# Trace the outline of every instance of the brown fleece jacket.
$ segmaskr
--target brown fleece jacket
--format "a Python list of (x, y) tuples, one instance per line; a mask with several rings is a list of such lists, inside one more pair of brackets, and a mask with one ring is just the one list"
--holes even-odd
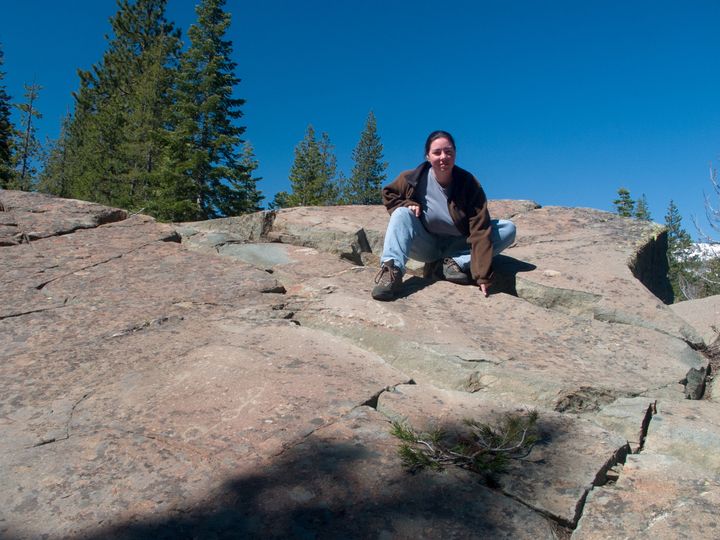
[[(492, 263), (493, 245), (492, 247), (490, 217), (487, 207), (487, 198), (477, 179), (469, 172), (455, 165), (452, 172), (452, 179), (448, 196), (448, 209), (455, 225), (471, 245), (471, 275), (478, 284), (489, 284), (493, 278)], [(416, 169), (404, 171), (391, 183), (384, 187), (382, 191), (383, 203), (390, 214), (400, 206), (422, 205), (416, 197), (418, 182), (426, 180), (430, 165), (427, 161), (415, 168)]]

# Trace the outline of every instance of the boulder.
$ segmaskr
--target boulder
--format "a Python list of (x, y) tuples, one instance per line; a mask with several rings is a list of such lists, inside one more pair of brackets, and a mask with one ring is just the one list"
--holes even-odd
[(672, 304), (671, 308), (675, 314), (679, 316), (690, 324), (703, 339), (704, 343), (708, 346), (712, 345), (720, 339), (720, 295), (716, 295), (700, 299), (692, 300), (688, 300)]

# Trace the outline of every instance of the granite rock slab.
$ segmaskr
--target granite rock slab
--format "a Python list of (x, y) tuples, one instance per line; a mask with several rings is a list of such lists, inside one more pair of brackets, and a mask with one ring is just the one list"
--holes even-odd
[(397, 442), (389, 434), (389, 422), (370, 407), (358, 407), (336, 422), (317, 430), (264, 466), (230, 477), (224, 486), (191, 512), (100, 529), (94, 537), (133, 538), (155, 537), (159, 534), (190, 536), (232, 536), (250, 538), (459, 538), (556, 538), (553, 524), (521, 504), (478, 483), (475, 475), (461, 470), (411, 475), (404, 471), (397, 455)]
[(720, 294), (708, 297), (694, 300), (688, 300), (672, 304), (671, 308), (675, 314), (681, 317), (697, 330), (706, 345), (710, 346), (720, 340)]
[(641, 454), (629, 456), (617, 483), (593, 490), (588, 497), (582, 518), (572, 536), (572, 540), (623, 538), (663, 540), (688, 539), (709, 539), (718, 537), (717, 510), (720, 504), (720, 479), (717, 475), (670, 456)]
[[(551, 411), (534, 409), (539, 413), (538, 426), (539, 441), (526, 458), (510, 462), (508, 470), (496, 475), (496, 481), (505, 494), (568, 526), (575, 526), (587, 494), (592, 487), (605, 482), (605, 473), (610, 467), (623, 460), (627, 452), (627, 443), (624, 438), (606, 430), (587, 420)], [(443, 390), (423, 385), (403, 385), (380, 395), (377, 409), (396, 421), (409, 424), (418, 431), (430, 431), (438, 427), (447, 433), (462, 431), (464, 422), (467, 418), (494, 426), (505, 414), (524, 414), (533, 408), (519, 403), (501, 403), (478, 394)]]
[(0, 205), (3, 209), (0, 213), (0, 246), (16, 245), (51, 236), (68, 234), (80, 229), (94, 228), (102, 224), (121, 221), (128, 217), (128, 212), (115, 208), (111, 208), (90, 202), (58, 198), (43, 194), (4, 190), (0, 190)]
[[(199, 223), (169, 225), (85, 203), (16, 192), (0, 192), (5, 210), (0, 215), (3, 302), (0, 313), (0, 537), (159, 538), (227, 536), (405, 538), (547, 538), (562, 537), (580, 517), (578, 532), (641, 531), (644, 522), (659, 528), (671, 499), (624, 514), (618, 501), (649, 498), (655, 488), (673, 490), (704, 512), (701, 497), (714, 498), (715, 410), (705, 402), (685, 402), (682, 380), (691, 368), (706, 368), (709, 361), (691, 347), (701, 348), (703, 325), (686, 321), (664, 305), (657, 266), (663, 257), (663, 233), (653, 226), (586, 209), (542, 208), (530, 201), (490, 201), (492, 217), (512, 218), (518, 226), (518, 242), (495, 261), (499, 278), (487, 299), (478, 290), (408, 274), (396, 302), (380, 303), (370, 299), (388, 213), (381, 207), (296, 208)], [(422, 420), (433, 416), (448, 422), (473, 414), (483, 419), (519, 407), (539, 408), (544, 438), (533, 450), (532, 461), (517, 466), (493, 489), (467, 470), (409, 474), (402, 469), (388, 419), (374, 407)], [(629, 446), (635, 452), (624, 469), (607, 470)], [(607, 491), (617, 502), (603, 506), (592, 501)], [(697, 491), (700, 469), (707, 473), (708, 492)]]
[[(517, 297), (500, 293), (484, 298), (476, 287), (428, 281), (413, 277), (407, 279), (396, 302), (374, 302), (370, 297), (375, 269), (340, 267), (333, 273), (329, 261), (309, 258), (303, 265), (302, 276), (292, 279), (293, 265), (278, 265), (275, 269), (291, 299), (295, 298), (301, 307), (295, 318), (303, 324), (349, 338), (357, 345), (379, 354), (387, 361), (416, 380), (447, 388), (482, 392), (503, 397), (521, 396), (525, 402), (551, 409), (566, 410), (594, 410), (620, 396), (634, 396), (664, 389), (670, 395), (683, 396), (683, 387), (679, 382), (691, 367), (707, 366), (707, 360), (678, 338), (646, 328), (603, 322), (545, 309)], [(318, 266), (314, 277), (306, 277), (314, 263)]]
[(633, 397), (629, 398), (620, 398), (602, 407), (596, 412), (587, 416), (593, 421), (608, 430), (622, 435), (627, 441), (633, 454), (640, 451), (645, 442), (648, 427), (657, 408), (657, 400), (649, 397)]
[(643, 453), (668, 455), (693, 465), (711, 474), (720, 475), (720, 419), (720, 404), (706, 401), (685, 400), (683, 401), (657, 400), (657, 411), (649, 425)]

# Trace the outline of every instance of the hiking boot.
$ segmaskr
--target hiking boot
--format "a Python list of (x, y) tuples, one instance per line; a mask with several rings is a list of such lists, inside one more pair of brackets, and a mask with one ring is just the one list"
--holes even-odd
[(473, 282), (467, 272), (463, 271), (457, 263), (451, 258), (447, 258), (443, 260), (442, 268), (443, 276), (447, 281), (458, 284), (467, 285)]
[(373, 289), (371, 295), (376, 300), (387, 301), (395, 299), (402, 283), (402, 272), (394, 264), (394, 260), (388, 260), (383, 263), (374, 281), (376, 285)]
[(422, 278), (433, 281), (444, 279), (442, 271), (443, 261), (441, 260), (436, 260), (431, 262), (426, 262), (423, 267), (423, 273)]

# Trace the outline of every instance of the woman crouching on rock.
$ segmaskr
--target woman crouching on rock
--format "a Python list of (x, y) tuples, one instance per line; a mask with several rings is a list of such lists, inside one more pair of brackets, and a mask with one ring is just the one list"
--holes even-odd
[(401, 285), (406, 263), (409, 258), (425, 263), (442, 262), (442, 277), (451, 282), (463, 284), (477, 283), (484, 295), (488, 295), (488, 287), (492, 280), (492, 258), (513, 243), (515, 238), (515, 225), (509, 220), (491, 220), (488, 212), (486, 195), (476, 178), (469, 172), (455, 165), (456, 147), (450, 132), (434, 131), (427, 138), (425, 145), (426, 161), (413, 170), (405, 171), (382, 190), (383, 203), (391, 215), (385, 237), (380, 271), (375, 280), (372, 297), (377, 300), (394, 300)]

